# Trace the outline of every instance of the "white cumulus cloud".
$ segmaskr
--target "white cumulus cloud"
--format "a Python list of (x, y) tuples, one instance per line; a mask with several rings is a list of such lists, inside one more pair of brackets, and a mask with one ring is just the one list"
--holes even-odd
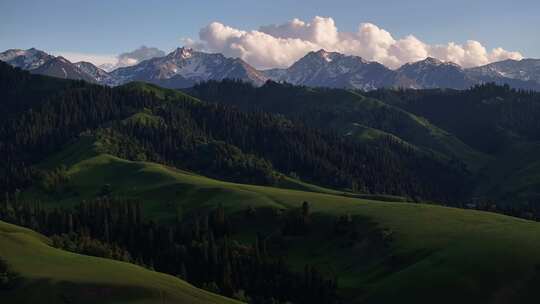
[(263, 67), (286, 66), (302, 56), (308, 51), (320, 49), (320, 46), (315, 43), (305, 39), (288, 37), (279, 37), (260, 31), (242, 31), (222, 24), (217, 22), (213, 22), (200, 31), (200, 42), (189, 46), (207, 51), (223, 53), (226, 56), (235, 57), (239, 57), (258, 67)]
[(390, 32), (371, 23), (361, 23), (356, 32), (340, 32), (333, 18), (317, 16), (308, 22), (297, 19), (281, 24), (261, 26), (259, 29), (246, 31), (234, 28), (218, 22), (214, 22), (200, 30), (199, 41), (188, 40), (187, 45), (203, 51), (220, 52), (227, 56), (238, 57), (259, 68), (287, 67), (310, 51), (322, 49), (360, 56), (366, 59), (382, 63), (392, 68), (396, 68), (406, 63), (421, 60), (429, 56), (445, 61), (451, 61), (466, 67), (472, 67), (506, 59), (520, 59), (524, 57), (518, 52), (508, 51), (498, 47), (489, 51), (478, 41), (470, 40), (463, 44), (452, 42), (439, 45), (430, 45), (411, 35), (401, 38), (394, 38)]

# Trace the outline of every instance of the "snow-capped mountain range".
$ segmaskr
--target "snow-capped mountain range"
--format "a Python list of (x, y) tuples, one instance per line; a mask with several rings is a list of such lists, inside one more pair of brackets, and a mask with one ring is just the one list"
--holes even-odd
[(506, 60), (489, 64), (484, 66), (473, 68), (468, 70), (470, 75), (478, 77), (507, 78), (516, 80), (540, 83), (540, 60), (536, 59), (524, 59), (519, 61), (511, 60)]
[(46, 62), (54, 58), (54, 57), (42, 51), (32, 48), (27, 50), (13, 49), (8, 50), (0, 54), (0, 60), (8, 63), (16, 67), (27, 70), (32, 70), (37, 68), (42, 65)]
[(409, 86), (409, 83), (400, 83), (396, 76), (395, 72), (378, 63), (366, 61), (359, 57), (353, 56), (348, 56), (335, 52), (327, 52), (323, 50), (315, 52), (311, 52), (295, 63), (287, 69), (275, 69), (263, 71), (265, 76), (275, 81), (283, 81), (294, 84), (316, 87), (343, 87), (370, 90), (378, 88), (399, 85)]
[[(74, 64), (61, 56), (55, 57), (43, 51), (32, 48), (27, 50), (13, 49), (8, 50), (0, 54), (0, 60), (22, 69), (30, 71), (32, 73), (68, 79), (79, 79), (94, 83), (108, 84), (103, 77), (97, 76), (107, 74), (106, 72), (96, 67), (92, 64), (82, 62)], [(95, 70), (95, 72), (90, 72), (91, 70)]]
[(310, 52), (286, 69), (258, 70), (239, 58), (228, 58), (221, 54), (214, 54), (196, 51), (188, 48), (179, 48), (164, 56), (149, 59), (132, 66), (124, 67), (108, 72), (88, 62), (72, 63), (62, 57), (56, 57), (33, 48), (27, 50), (11, 49), (0, 54), (0, 60), (33, 73), (69, 79), (80, 79), (94, 83), (112, 86), (120, 85), (132, 81), (144, 81), (171, 88), (185, 88), (206, 80), (237, 79), (250, 82), (256, 85), (261, 85), (270, 80), (314, 87), (326, 87), (370, 90), (384, 87), (423, 88), (445, 88), (464, 89), (476, 84), (488, 82), (505, 83), (517, 88), (540, 90), (540, 59), (507, 60), (473, 68), (465, 69), (456, 64), (432, 58), (404, 65), (395, 71), (379, 63), (367, 61), (359, 57), (321, 50), (314, 52)]
[(451, 62), (443, 62), (435, 58), (428, 57), (424, 60), (412, 63), (408, 63), (400, 67), (396, 72), (404, 77), (414, 82), (414, 86), (418, 88), (468, 88), (476, 83), (461, 66)]
[(226, 78), (235, 79), (239, 79), (252, 82), (257, 85), (262, 85), (267, 79), (263, 74), (242, 60), (237, 58), (228, 58), (220, 54), (212, 54), (194, 51), (187, 48), (179, 48), (163, 57), (158, 57), (143, 61), (137, 65), (116, 69), (109, 74), (120, 84), (132, 81), (144, 81), (153, 83), (167, 87), (177, 88), (188, 87), (202, 81), (211, 80), (221, 80)]

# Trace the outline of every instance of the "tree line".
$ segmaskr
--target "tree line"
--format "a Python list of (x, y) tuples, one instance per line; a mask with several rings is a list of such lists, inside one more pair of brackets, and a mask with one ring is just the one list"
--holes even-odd
[[(201, 288), (252, 303), (340, 303), (337, 293), (337, 278), (321, 271), (313, 265), (306, 265), (304, 271), (300, 273), (293, 272), (286, 263), (283, 257), (274, 255), (267, 247), (265, 238), (258, 234), (254, 243), (241, 243), (232, 239), (234, 223), (226, 214), (222, 205), (184, 220), (179, 216), (173, 224), (159, 224), (145, 218), (140, 201), (113, 199), (106, 197), (81, 203), (70, 209), (60, 208), (45, 208), (38, 203), (22, 202), (8, 196), (0, 204), (0, 219), (38, 231), (50, 237), (53, 245), (62, 249), (89, 255), (115, 259), (138, 264), (154, 270), (175, 275)], [(10, 282), (0, 283), (0, 286), (7, 286), (16, 279), (0, 264), (0, 279), (8, 277)], [(301, 214), (307, 218), (306, 204)]]

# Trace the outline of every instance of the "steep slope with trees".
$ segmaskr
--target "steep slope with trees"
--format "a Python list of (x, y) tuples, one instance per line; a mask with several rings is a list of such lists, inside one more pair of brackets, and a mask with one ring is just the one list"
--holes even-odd
[(68, 302), (79, 303), (117, 303), (121, 302), (168, 303), (209, 303), (222, 304), (239, 302), (198, 289), (175, 277), (151, 271), (142, 267), (122, 262), (72, 253), (51, 247), (48, 239), (33, 231), (0, 221), (0, 277), (2, 273), (2, 267), (7, 268), (12, 280), (4, 285), (4, 279), (0, 285), (0, 299), (5, 303), (64, 303)]
[[(41, 100), (19, 114), (2, 122), (0, 129), (0, 151), (8, 159), (3, 165), (2, 189), (12, 191), (31, 183), (34, 173), (31, 166), (80, 136), (82, 132), (107, 137), (107, 153), (135, 160), (149, 160), (199, 172), (211, 176), (241, 182), (264, 184), (274, 184), (281, 174), (291, 174), (316, 184), (366, 193), (403, 195), (417, 199), (429, 199), (445, 201), (455, 201), (467, 195), (467, 173), (459, 164), (449, 160), (432, 158), (390, 138), (370, 144), (356, 143), (330, 132), (322, 132), (281, 116), (258, 112), (243, 112), (231, 106), (205, 103), (181, 93), (164, 91), (142, 84), (112, 89), (74, 81), (70, 87), (50, 95), (44, 93)], [(26, 84), (22, 82), (0, 92), (8, 96), (13, 95), (27, 103), (24, 90)], [(9, 73), (26, 74), (3, 64), (7, 82), (12, 82)]]
[(436, 153), (440, 156), (458, 161), (468, 165), (470, 170), (477, 169), (478, 165), (485, 161), (485, 155), (476, 151), (449, 133), (439, 128), (420, 116), (415, 115), (392, 105), (384, 103), (376, 99), (366, 97), (359, 93), (340, 89), (308, 88), (273, 82), (267, 82), (263, 87), (257, 88), (250, 84), (237, 81), (230, 81), (214, 82), (210, 81), (198, 85), (186, 91), (204, 100), (237, 106), (244, 110), (255, 111), (264, 111), (281, 114), (304, 122), (308, 126), (321, 129), (331, 129), (339, 135), (358, 139), (358, 132), (363, 127), (373, 128), (395, 136), (425, 152)]
[(478, 186), (475, 192), (476, 199), (485, 204), (496, 204), (508, 209), (515, 208), (514, 214), (520, 214), (524, 212), (518, 210), (525, 208), (527, 213), (539, 214), (538, 209), (540, 202), (540, 170), (537, 165), (538, 159), (538, 146), (540, 139), (540, 92), (514, 90), (507, 86), (500, 86), (493, 84), (486, 84), (463, 91), (441, 90), (414, 91), (410, 90), (377, 90), (368, 95), (423, 117), (447, 131), (477, 150), (489, 155), (492, 159), (478, 175)]

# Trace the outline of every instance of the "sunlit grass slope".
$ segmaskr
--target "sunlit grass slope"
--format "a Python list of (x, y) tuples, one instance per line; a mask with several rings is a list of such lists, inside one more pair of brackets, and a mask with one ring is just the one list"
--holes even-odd
[[(372, 221), (392, 234), (390, 255), (363, 261), (361, 249), (343, 249), (324, 234), (309, 236), (292, 244), (287, 254), (290, 262), (300, 270), (307, 263), (322, 265), (338, 274), (340, 289), (353, 301), (366, 301), (370, 303), (453, 303), (467, 301), (471, 303), (495, 303), (501, 299), (524, 302), (534, 297), (528, 293), (536, 289), (530, 287), (540, 279), (537, 267), (540, 263), (540, 224), (533, 222), (491, 213), (420, 204), (381, 202), (329, 194), (223, 182), (154, 163), (127, 161), (104, 153), (78, 159), (66, 153), (72, 187), (76, 193), (60, 197), (56, 203), (68, 205), (98, 195), (103, 184), (110, 184), (113, 196), (138, 198), (143, 201), (146, 215), (161, 221), (172, 220), (179, 209), (187, 213), (214, 207), (221, 203), (231, 213), (243, 211), (252, 206), (256, 208), (298, 208), (303, 201), (310, 202), (314, 217), (333, 219), (340, 215), (349, 214)], [(251, 226), (242, 228), (241, 234), (243, 239), (265, 228), (255, 220)]]
[(1, 303), (187, 303), (196, 303), (200, 304), (211, 303), (239, 303), (196, 288), (175, 277), (151, 271), (132, 264), (75, 254), (50, 247), (46, 238), (30, 230), (11, 225), (0, 221), (0, 256), (16, 271), (22, 275), (22, 285), (12, 291), (0, 291), (0, 297)]

